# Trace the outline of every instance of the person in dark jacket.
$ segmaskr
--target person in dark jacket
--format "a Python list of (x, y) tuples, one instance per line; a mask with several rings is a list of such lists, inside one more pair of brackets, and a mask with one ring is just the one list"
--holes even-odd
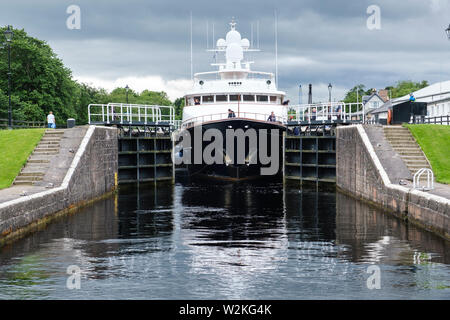
[(268, 117), (267, 121), (274, 122), (276, 121), (276, 117), (273, 111), (272, 111), (270, 116)]

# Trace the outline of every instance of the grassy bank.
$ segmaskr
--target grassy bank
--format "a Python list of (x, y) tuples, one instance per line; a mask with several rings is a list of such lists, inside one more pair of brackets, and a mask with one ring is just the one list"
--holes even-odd
[(405, 125), (410, 130), (424, 152), (430, 162), (437, 181), (443, 183), (450, 184), (450, 126), (442, 125), (435, 125), (421, 124), (419, 125)]
[(18, 129), (16, 130), (0, 130), (0, 189), (9, 187), (25, 163), (28, 157), (40, 140), (46, 129)]

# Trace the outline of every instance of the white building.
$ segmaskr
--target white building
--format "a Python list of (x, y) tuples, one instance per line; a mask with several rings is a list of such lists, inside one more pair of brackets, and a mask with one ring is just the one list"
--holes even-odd
[(380, 96), (378, 93), (375, 92), (369, 96), (363, 96), (362, 99), (363, 103), (365, 107), (366, 112), (376, 109), (382, 106), (385, 102)]
[[(450, 80), (447, 81), (439, 82), (413, 92), (414, 97), (416, 98), (416, 102), (427, 102), (427, 117), (437, 117), (450, 115)], [(393, 105), (394, 104), (402, 102), (409, 100), (410, 97), (409, 94), (392, 100)]]

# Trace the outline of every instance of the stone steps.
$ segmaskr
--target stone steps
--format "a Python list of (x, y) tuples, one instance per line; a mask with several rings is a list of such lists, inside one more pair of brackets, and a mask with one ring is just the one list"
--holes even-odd
[[(431, 168), (426, 157), (410, 132), (409, 129), (402, 127), (384, 127), (384, 133), (385, 137), (389, 142), (395, 151), (399, 153), (401, 158), (412, 175), (422, 168)], [(425, 178), (421, 177), (420, 180), (421, 181)]]
[(46, 130), (45, 133), (29, 158), (26, 164), (14, 181), (14, 185), (32, 185), (38, 181), (42, 181), (45, 174), (49, 168), (49, 164), (53, 156), (59, 153), (60, 149), (60, 142), (65, 130)]
[(59, 150), (59, 148), (49, 147), (42, 147), (38, 146), (33, 150), (36, 152), (58, 152)]
[(46, 155), (54, 155), (59, 153), (59, 150), (55, 150), (57, 151), (35, 151), (31, 154), (35, 156)]

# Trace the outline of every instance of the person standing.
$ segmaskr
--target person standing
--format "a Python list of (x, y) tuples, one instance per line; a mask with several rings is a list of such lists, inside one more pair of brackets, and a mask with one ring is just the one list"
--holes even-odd
[(275, 122), (276, 121), (276, 117), (273, 111), (272, 111), (270, 115), (267, 120), (267, 121), (271, 122)]
[(56, 128), (55, 120), (55, 116), (53, 115), (52, 111), (50, 111), (47, 117), (48, 128)]

